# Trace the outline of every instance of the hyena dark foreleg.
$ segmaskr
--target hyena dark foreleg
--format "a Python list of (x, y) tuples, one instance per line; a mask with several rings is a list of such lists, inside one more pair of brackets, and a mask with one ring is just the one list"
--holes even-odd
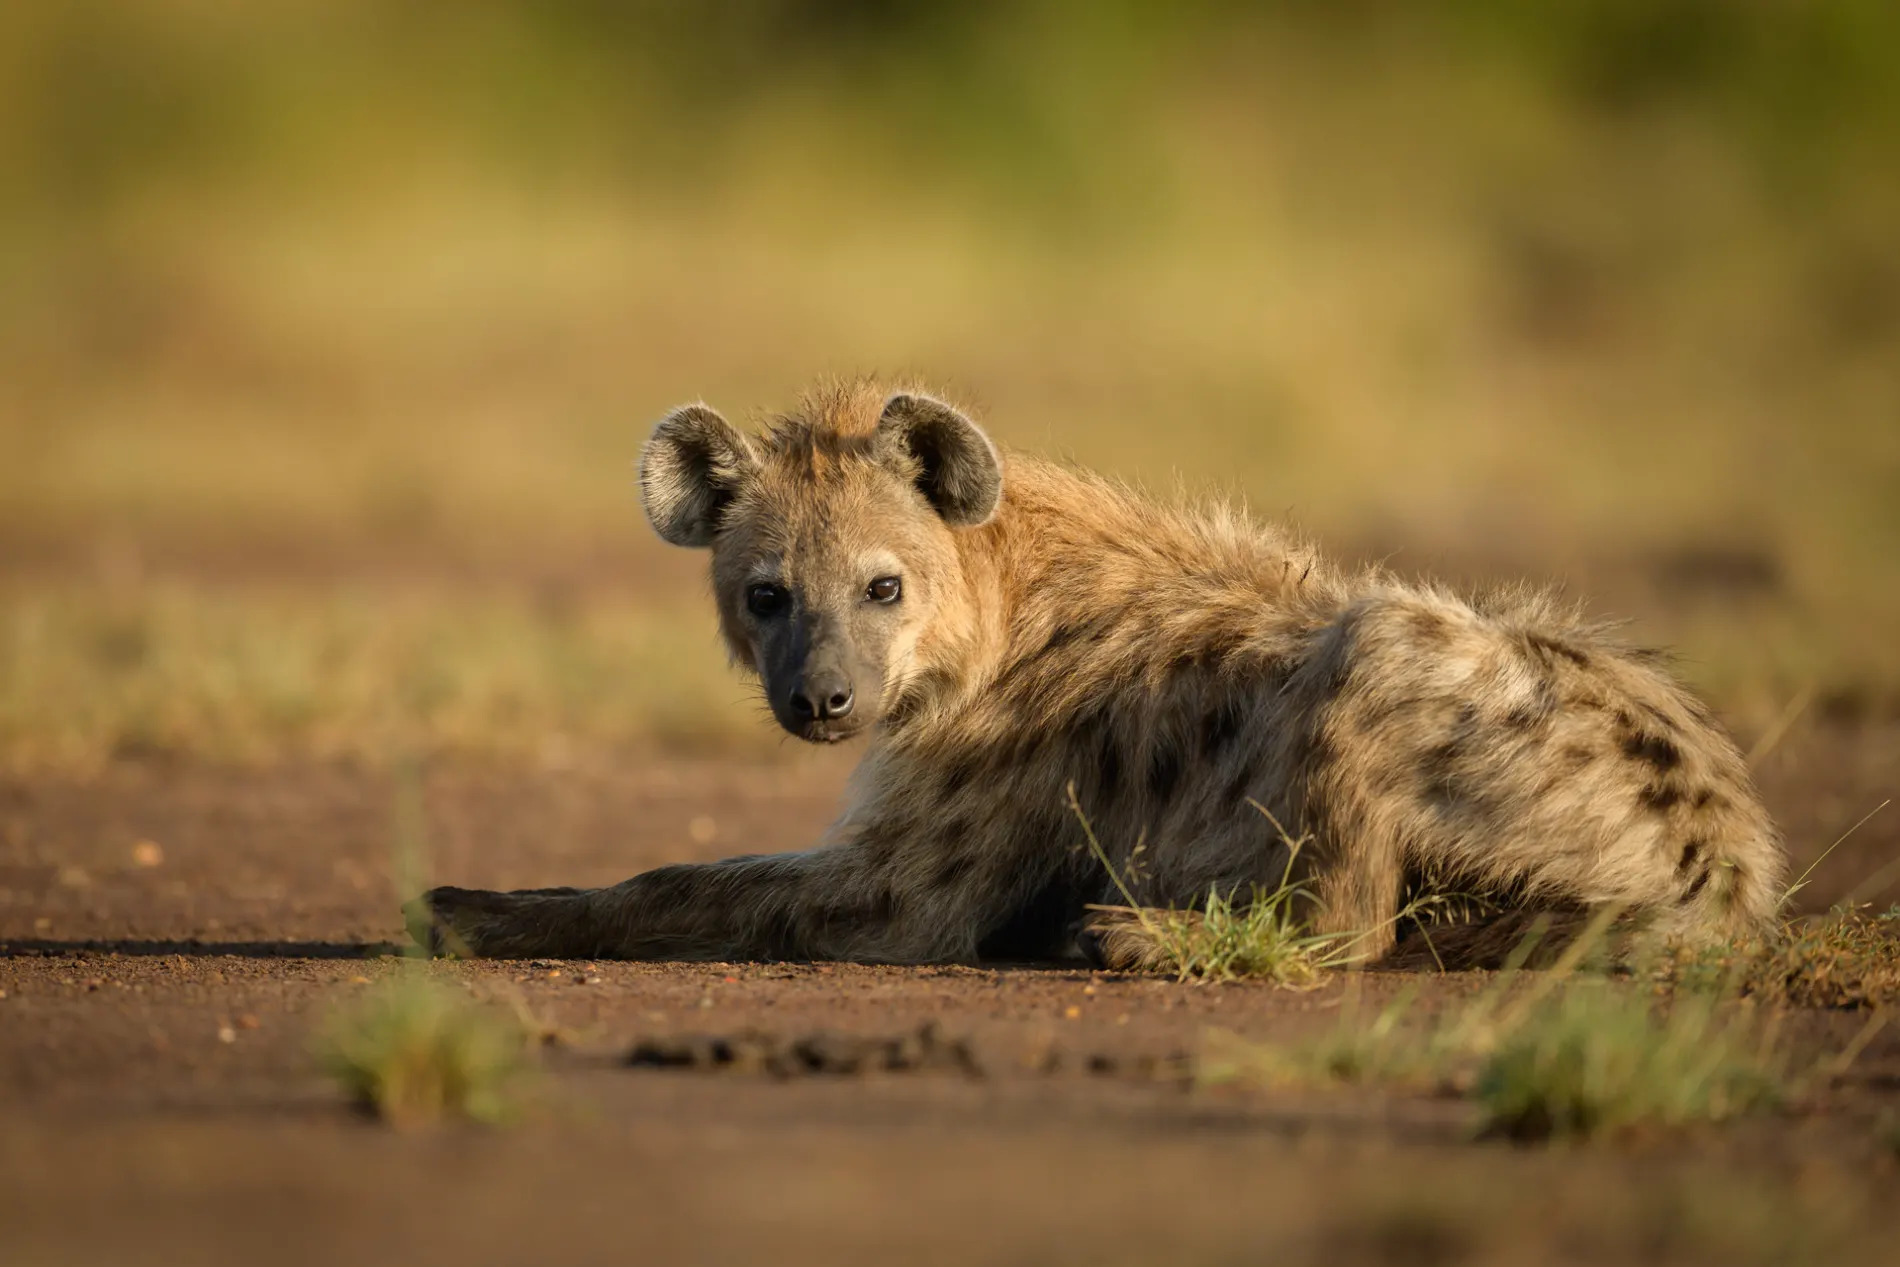
[(412, 934), (432, 949), (480, 957), (522, 957), (716, 960), (825, 959), (877, 962), (925, 962), (973, 958), (968, 930), (979, 923), (978, 915), (947, 909), (969, 904), (956, 892), (934, 893), (929, 901), (905, 901), (861, 846), (836, 845), (796, 854), (739, 857), (715, 863), (668, 865), (601, 889), (498, 892), (438, 887), (411, 905), (407, 913)]

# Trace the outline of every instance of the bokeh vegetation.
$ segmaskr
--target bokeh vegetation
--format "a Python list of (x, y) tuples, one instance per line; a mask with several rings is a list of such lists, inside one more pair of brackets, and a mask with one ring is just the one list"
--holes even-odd
[(22, 0), (0, 9), (0, 755), (11, 766), (89, 763), (155, 747), (241, 760), (362, 748), (390, 730), (421, 746), (534, 749), (545, 735), (616, 744), (740, 735), (748, 718), (695, 602), (696, 561), (650, 541), (631, 492), (631, 460), (651, 418), (694, 395), (733, 411), (783, 402), (815, 374), (904, 370), (946, 383), (1015, 444), (1059, 451), (1157, 485), (1210, 482), (1402, 569), (1559, 575), (1686, 651), (1686, 667), (1746, 729), (1803, 691), (1861, 712), (1900, 694), (1900, 10), (1882, 0), (1356, 3), (903, 3), (899, 0), (409, 5), (333, 0), (238, 6), (187, 0)]

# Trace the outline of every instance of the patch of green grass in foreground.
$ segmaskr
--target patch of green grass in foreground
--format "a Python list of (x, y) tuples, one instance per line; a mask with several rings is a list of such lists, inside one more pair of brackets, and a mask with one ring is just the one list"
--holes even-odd
[(1754, 1035), (1746, 1020), (1718, 1021), (1716, 1000), (1703, 994), (1678, 998), (1659, 1014), (1651, 1001), (1605, 980), (1580, 981), (1532, 1011), (1520, 1024), (1502, 1034), (1481, 1061), (1472, 1095), (1482, 1111), (1485, 1132), (1523, 1139), (1578, 1138), (1649, 1124), (1668, 1126), (1725, 1119), (1777, 1106), (1784, 1097), (1780, 1064), (1774, 1053), (1772, 1027)]
[(1227, 1034), (1211, 1034), (1197, 1073), (1203, 1083), (1242, 1082), (1270, 1085), (1356, 1084), (1456, 1094), (1477, 1105), (1479, 1133), (1525, 1140), (1580, 1139), (1644, 1127), (1720, 1121), (1777, 1107), (1791, 1094), (1772, 1025), (1747, 1014), (1726, 1016), (1713, 996), (1689, 996), (1661, 1005), (1638, 987), (1601, 979), (1572, 980), (1563, 992), (1501, 1015), (1486, 1015), (1483, 1005), (1423, 1027), (1406, 1023), (1410, 999), (1382, 1011), (1367, 1024), (1351, 1015), (1334, 1032), (1310, 1043), (1284, 1046), (1249, 1044)]
[[(1582, 1139), (1646, 1127), (1720, 1121), (1777, 1107), (1826, 1069), (1791, 1078), (1777, 1040), (1777, 1020), (1722, 993), (1680, 991), (1662, 1001), (1649, 983), (1578, 975), (1575, 969), (1615, 917), (1606, 913), (1592, 935), (1572, 944), (1551, 970), (1532, 975), (1519, 970), (1534, 946), (1530, 940), (1488, 991), (1429, 1022), (1412, 1023), (1409, 992), (1368, 1020), (1360, 1014), (1355, 987), (1333, 1032), (1304, 1043), (1257, 1045), (1220, 1032), (1209, 1034), (1196, 1074), (1203, 1083), (1244, 1082), (1267, 1085), (1374, 1084), (1464, 1096), (1477, 1106), (1479, 1133), (1521, 1139)], [(1883, 1018), (1877, 1015), (1859, 1038), (1827, 1066), (1837, 1072), (1854, 1058)]]
[(318, 1036), (316, 1051), (322, 1067), (360, 1108), (398, 1127), (422, 1126), (456, 1118), (494, 1124), (513, 1116), (532, 1066), (532, 1028), (514, 1015), (412, 971), (405, 971), (366, 988), (364, 995), (336, 1011)]

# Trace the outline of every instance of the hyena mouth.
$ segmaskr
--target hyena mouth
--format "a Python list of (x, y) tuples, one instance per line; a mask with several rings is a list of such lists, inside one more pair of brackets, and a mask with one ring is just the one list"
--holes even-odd
[(833, 744), (843, 742), (860, 734), (866, 727), (861, 723), (818, 722), (788, 728), (794, 736), (808, 742), (818, 744)]

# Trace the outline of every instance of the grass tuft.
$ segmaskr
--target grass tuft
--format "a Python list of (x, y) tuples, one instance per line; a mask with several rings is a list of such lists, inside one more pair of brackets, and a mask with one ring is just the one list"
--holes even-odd
[(1284, 886), (1271, 890), (1256, 888), (1250, 902), (1235, 902), (1211, 889), (1201, 908), (1166, 909), (1131, 906), (1096, 907), (1092, 930), (1105, 941), (1109, 961), (1134, 971), (1168, 973), (1182, 980), (1220, 981), (1254, 979), (1301, 989), (1319, 984), (1328, 970), (1349, 961), (1335, 949), (1342, 938), (1307, 933), (1291, 908), (1301, 889)]
[(406, 972), (368, 988), (364, 996), (336, 1012), (318, 1037), (317, 1052), (321, 1064), (357, 1106), (398, 1127), (417, 1127), (457, 1118), (487, 1123), (501, 1122), (513, 1114), (522, 1083), (531, 1070), (530, 1029), (516, 1017), (414, 973)]
[(1900, 904), (1879, 913), (1871, 908), (1840, 905), (1826, 914), (1789, 920), (1775, 937), (1710, 948), (1684, 948), (1662, 966), (1662, 975), (1681, 987), (1729, 989), (1771, 1003), (1834, 1009), (1869, 1008), (1900, 1002)]
[(1126, 905), (1093, 907), (1092, 932), (1102, 939), (1105, 960), (1134, 971), (1170, 973), (1180, 980), (1225, 981), (1243, 979), (1263, 980), (1298, 989), (1317, 985), (1328, 971), (1354, 963), (1353, 944), (1362, 938), (1357, 934), (1314, 934), (1305, 927), (1301, 909), (1318, 905), (1310, 891), (1290, 877), (1304, 840), (1292, 839), (1275, 823), (1289, 854), (1279, 885), (1271, 889), (1256, 887), (1246, 903), (1211, 888), (1203, 906), (1183, 910), (1146, 907), (1137, 900), (1129, 880), (1117, 869), (1081, 807), (1073, 783), (1067, 789), (1069, 808), (1081, 825), (1089, 851), (1108, 874)]
[(1692, 1122), (1718, 1121), (1777, 1105), (1782, 1098), (1780, 1074), (1765, 1041), (1750, 1042), (1742, 1021), (1718, 1022), (1716, 1000), (1706, 995), (1681, 996), (1660, 1015), (1648, 999), (1604, 981), (1580, 981), (1558, 996), (1546, 1000), (1503, 1035), (1477, 1071), (1473, 1094), (1482, 1114), (1483, 1133), (1519, 1139), (1573, 1139), (1645, 1125), (1674, 1126)]
[[(1754, 1010), (1724, 1012), (1724, 995), (1680, 991), (1660, 1005), (1648, 984), (1577, 973), (1615, 921), (1616, 911), (1601, 912), (1585, 935), (1568, 944), (1551, 970), (1530, 974), (1522, 969), (1538, 945), (1527, 937), (1488, 990), (1445, 1013), (1415, 1021), (1410, 991), (1366, 1021), (1358, 1004), (1358, 982), (1349, 985), (1338, 1026), (1314, 1041), (1263, 1045), (1215, 1032), (1205, 1040), (1196, 1072), (1201, 1083), (1244, 1082), (1266, 1085), (1378, 1084), (1398, 1089), (1461, 1095), (1476, 1105), (1478, 1133), (1524, 1140), (1583, 1139), (1639, 1128), (1719, 1121), (1772, 1108), (1790, 1094), (1772, 1022), (1758, 1022)], [(1832, 1063), (1836, 1071), (1851, 1060), (1871, 1030)]]

